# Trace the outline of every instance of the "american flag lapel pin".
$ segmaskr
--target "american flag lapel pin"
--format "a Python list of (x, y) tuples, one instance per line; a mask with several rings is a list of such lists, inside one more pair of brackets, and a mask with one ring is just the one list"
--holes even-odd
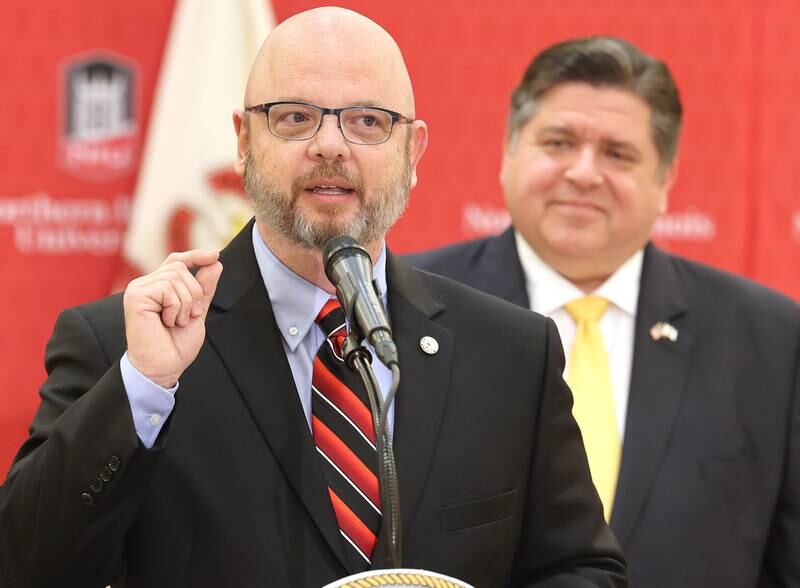
[(675, 342), (678, 337), (678, 330), (673, 326), (667, 322), (659, 321), (652, 326), (650, 330), (650, 334), (654, 341), (658, 341), (664, 337), (672, 342)]

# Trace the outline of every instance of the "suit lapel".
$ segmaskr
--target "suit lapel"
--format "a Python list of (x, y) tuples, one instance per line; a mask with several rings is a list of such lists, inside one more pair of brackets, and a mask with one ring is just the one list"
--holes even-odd
[[(634, 337), (634, 352), (621, 467), (611, 525), (623, 547), (628, 544), (648, 498), (670, 438), (685, 391), (685, 373), (693, 338), (683, 318), (688, 312), (686, 295), (667, 255), (649, 244), (645, 250)], [(668, 323), (677, 329), (678, 337), (674, 342), (665, 337), (655, 340), (651, 334), (651, 328), (660, 321)]]
[(525, 308), (530, 308), (525, 275), (519, 259), (513, 227), (500, 234), (487, 240), (481, 256), (474, 265), (474, 275), (466, 276), (464, 281), (485, 292), (499, 297)]
[(326, 488), (324, 477), (284, 350), (281, 338), (252, 247), (252, 221), (220, 255), (224, 269), (207, 323), (207, 338), (226, 365), (243, 400), (286, 476), (295, 489), (320, 531), (345, 567), (350, 568)]
[[(390, 254), (387, 265), (389, 309), (394, 337), (398, 348), (401, 370), (401, 384), (396, 396), (394, 445), (399, 482), (402, 525), (403, 530), (410, 529), (429, 474), (446, 405), (449, 385), (453, 343), (452, 333), (432, 320), (445, 306), (429, 293), (414, 270)], [(386, 566), (388, 550), (388, 538), (381, 532), (373, 559), (373, 567), (380, 568)], [(425, 354), (420, 347), (420, 339), (425, 336), (434, 337), (440, 348), (436, 354)]]

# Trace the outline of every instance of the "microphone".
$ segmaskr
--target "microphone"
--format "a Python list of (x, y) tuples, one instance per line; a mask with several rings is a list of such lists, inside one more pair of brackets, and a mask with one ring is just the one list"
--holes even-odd
[(392, 363), (399, 366), (397, 348), (392, 338), (392, 334), (372, 272), (372, 261), (366, 250), (355, 240), (348, 236), (337, 236), (328, 241), (323, 249), (323, 262), (326, 275), (336, 289), (338, 297), (348, 318), (355, 317), (355, 326), (371, 345), (381, 362), (389, 368)]

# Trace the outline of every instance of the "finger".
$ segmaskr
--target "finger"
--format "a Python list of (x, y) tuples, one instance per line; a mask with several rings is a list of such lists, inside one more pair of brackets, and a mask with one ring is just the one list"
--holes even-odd
[(203, 289), (202, 305), (199, 309), (201, 315), (204, 316), (207, 314), (212, 298), (213, 299), (223, 268), (222, 264), (217, 261), (216, 263), (203, 267), (198, 271), (195, 277)]
[(183, 278), (179, 272), (175, 272), (169, 275), (169, 279), (170, 283), (179, 297), (180, 301), (180, 305), (175, 320), (176, 325), (181, 326), (188, 324), (194, 301), (193, 297)]
[(209, 250), (196, 249), (190, 251), (170, 253), (161, 265), (162, 267), (174, 262), (181, 262), (190, 269), (207, 266), (212, 264), (218, 260), (219, 256), (219, 251), (213, 250)]
[(171, 328), (175, 326), (177, 317), (180, 311), (181, 304), (180, 297), (171, 282), (167, 280), (162, 280), (150, 286), (159, 290), (160, 296), (159, 302), (161, 306), (160, 318), (162, 322), (167, 328)]
[(162, 322), (169, 327), (176, 326), (185, 326), (188, 322), (193, 303), (192, 295), (177, 271), (163, 271), (156, 276), (151, 276), (149, 282), (144, 285), (144, 294), (152, 298), (156, 305), (155, 311), (161, 314)]
[(185, 326), (190, 322), (195, 303), (202, 305), (203, 293), (202, 288), (183, 263), (176, 262), (165, 268), (159, 268), (153, 272), (130, 282), (125, 292), (125, 302), (126, 311), (136, 311), (156, 313), (166, 327)]
[(180, 261), (176, 261), (164, 267), (175, 273), (182, 281), (189, 293), (191, 299), (190, 303), (182, 307), (179, 317), (179, 324), (183, 326), (188, 323), (189, 318), (202, 315), (202, 307), (204, 294), (203, 289), (196, 276), (192, 274), (184, 263)]

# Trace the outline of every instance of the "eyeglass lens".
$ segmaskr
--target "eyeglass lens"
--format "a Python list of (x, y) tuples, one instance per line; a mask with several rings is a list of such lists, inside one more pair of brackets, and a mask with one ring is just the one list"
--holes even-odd
[[(342, 110), (339, 117), (341, 129), (345, 139), (354, 143), (371, 144), (381, 143), (387, 140), (391, 133), (392, 127), (392, 116), (384, 111), (368, 108), (355, 107)], [(312, 106), (286, 103), (273, 105), (269, 111), (269, 127), (271, 132), (279, 137), (291, 140), (303, 140), (311, 138), (316, 132), (320, 125), (321, 119), (321, 111)]]

